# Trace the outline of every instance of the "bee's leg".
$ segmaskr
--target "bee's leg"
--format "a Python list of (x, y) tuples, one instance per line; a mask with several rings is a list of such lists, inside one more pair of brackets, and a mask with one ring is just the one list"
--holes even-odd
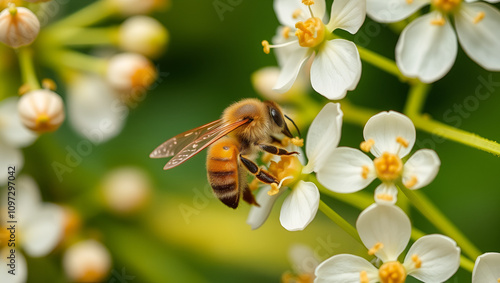
[(277, 147), (273, 145), (265, 144), (259, 144), (259, 146), (263, 151), (276, 155), (288, 155), (299, 154), (298, 152), (294, 151), (295, 152), (290, 152), (282, 148)]
[(251, 190), (248, 186), (245, 186), (243, 190), (242, 195), (243, 200), (250, 204), (250, 205), (254, 205), (260, 207), (260, 205), (256, 202), (255, 197)]
[(267, 171), (258, 167), (254, 162), (244, 157), (240, 154), (239, 159), (246, 169), (258, 179), (264, 183), (269, 184), (279, 184), (279, 181)]

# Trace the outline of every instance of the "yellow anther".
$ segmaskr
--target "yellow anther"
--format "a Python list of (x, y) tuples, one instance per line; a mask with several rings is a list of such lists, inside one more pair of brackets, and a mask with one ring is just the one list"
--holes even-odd
[(376, 195), (377, 199), (378, 199), (386, 201), (390, 201), (389, 202), (393, 200), (393, 196), (388, 194), (378, 194)]
[(264, 53), (269, 54), (270, 52), (270, 45), (268, 41), (267, 40), (263, 40), (262, 43)]
[(374, 160), (374, 164), (377, 175), (382, 181), (388, 181), (392, 182), (400, 178), (403, 168), (403, 164), (401, 160), (397, 155), (386, 152), (385, 151), (382, 155)]
[(297, 30), (295, 34), (298, 37), (299, 45), (303, 47), (316, 47), (324, 41), (325, 37), (325, 32), (326, 28), (321, 19), (316, 17), (312, 17), (304, 22), (300, 21), (295, 24)]
[(412, 176), (411, 176), (410, 180), (409, 180), (404, 184), (405, 186), (406, 187), (410, 189), (411, 188), (417, 184), (418, 180), (416, 176), (414, 175)]
[(282, 31), (282, 34), (283, 38), (288, 39), (290, 35), (289, 35), (291, 31), (291, 28), (287, 26), (285, 26)]
[(500, 278), (499, 279), (498, 277), (497, 282), (500, 283)]
[(366, 271), (361, 271), (360, 274), (360, 283), (369, 283), (369, 279)]
[(371, 255), (373, 255), (384, 247), (383, 243), (377, 242), (373, 247), (368, 250), (368, 254)]
[(279, 192), (279, 188), (277, 184), (273, 183), (271, 185), (271, 189), (272, 190), (268, 191), (268, 195), (271, 196), (275, 195)]
[(308, 6), (310, 6), (314, 4), (314, 0), (302, 0), (302, 3)]
[(406, 3), (410, 5), (411, 4), (415, 1), (411, 0), (406, 0)]
[(300, 175), (302, 171), (302, 165), (296, 156), (290, 156), (281, 156), (281, 160), (279, 162), (271, 161), (269, 168), (269, 172), (279, 180), (283, 180), (282, 185), (286, 186), (296, 181)]
[(369, 166), (365, 165), (362, 166), (362, 171), (361, 175), (363, 179), (367, 179), (368, 177), (369, 172), (370, 174), (370, 170)]
[(484, 19), (485, 15), (485, 13), (481, 11), (482, 12), (479, 12), (473, 20), (473, 23), (476, 24), (480, 22)]
[(406, 271), (402, 264), (396, 261), (392, 262), (387, 262), (382, 265), (379, 269), (379, 274), (380, 282), (383, 283), (404, 283), (406, 278)]
[(251, 191), (254, 191), (258, 189), (259, 185), (259, 180), (256, 178), (251, 181), (253, 182), (250, 182), (249, 186), (248, 186)]
[(445, 24), (445, 19), (443, 18), (438, 18), (440, 19), (435, 19), (431, 21), (431, 24), (434, 25), (444, 26)]
[(361, 142), (360, 147), (361, 150), (365, 152), (369, 152), (374, 144), (375, 144), (375, 141), (373, 139), (369, 139), (369, 140)]
[(409, 142), (405, 139), (402, 137), (398, 136), (396, 139), (396, 142), (403, 146), (403, 147), (407, 148), (409, 146)]
[(302, 15), (302, 11), (301, 9), (297, 9), (293, 12), (292, 17), (294, 19), (296, 19)]
[(303, 147), (304, 145), (304, 140), (300, 138), (296, 137), (295, 137), (289, 141), (294, 145), (299, 147)]
[(414, 264), (415, 264), (415, 268), (420, 268), (422, 266), (422, 262), (418, 256), (419, 255), (413, 254), (411, 258)]
[(54, 91), (57, 89), (57, 85), (56, 84), (53, 80), (48, 78), (44, 78), (42, 81), (42, 86), (45, 90), (46, 89)]
[(452, 12), (454, 10), (461, 4), (462, 0), (432, 0), (432, 5), (433, 5), (438, 9), (443, 12), (446, 13)]
[(21, 85), (18, 90), (18, 94), (21, 95), (22, 95), (30, 91), (31, 89), (30, 85), (26, 83), (26, 84)]

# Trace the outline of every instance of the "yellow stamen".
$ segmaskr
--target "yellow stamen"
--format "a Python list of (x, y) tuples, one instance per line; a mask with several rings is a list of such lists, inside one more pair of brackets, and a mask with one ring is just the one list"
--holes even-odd
[(382, 265), (379, 270), (379, 274), (380, 282), (383, 283), (404, 283), (406, 278), (406, 271), (402, 264), (396, 261), (392, 262), (387, 262)]
[(254, 191), (258, 189), (259, 185), (259, 180), (256, 178), (251, 181), (253, 182), (250, 182), (249, 186), (248, 186), (251, 191)]
[(294, 145), (299, 147), (303, 147), (304, 145), (304, 140), (300, 138), (296, 137), (295, 137), (289, 141)]
[(282, 31), (282, 36), (286, 39), (290, 38), (289, 37), (289, 33), (290, 35), (291, 28), (287, 26), (285, 26)]
[(390, 201), (389, 202), (393, 200), (393, 196), (388, 194), (378, 194), (376, 195), (377, 199), (378, 199), (386, 201)]
[(314, 4), (314, 0), (302, 0), (302, 3), (308, 6), (313, 5)]
[(360, 274), (360, 283), (369, 283), (369, 278), (368, 280), (367, 272), (365, 271), (361, 271)]
[(382, 181), (388, 181), (392, 182), (400, 178), (403, 168), (403, 164), (401, 160), (397, 155), (386, 152), (385, 151), (382, 155), (374, 160), (374, 164), (377, 175)]
[(485, 13), (481, 11), (482, 12), (479, 12), (473, 20), (473, 23), (476, 24), (480, 22), (484, 19), (485, 15)]
[(406, 0), (406, 3), (410, 5), (411, 4), (413, 3), (413, 0)]
[(462, 0), (432, 0), (432, 5), (436, 7), (439, 10), (445, 13), (449, 13), (453, 11), (461, 4)]
[(382, 243), (378, 242), (373, 246), (373, 247), (368, 250), (368, 254), (371, 255), (373, 255), (385, 246)]
[(413, 254), (411, 258), (415, 265), (415, 268), (420, 268), (422, 264), (422, 263), (419, 257), (417, 256), (419, 255)]
[(443, 18), (438, 18), (440, 19), (435, 19), (431, 21), (431, 24), (434, 25), (444, 26), (445, 24), (445, 19)]
[(297, 9), (293, 12), (292, 17), (294, 19), (296, 19), (301, 16), (302, 12), (302, 11), (301, 9)]
[(404, 147), (407, 148), (409, 146), (409, 142), (405, 139), (402, 137), (398, 136), (396, 139), (396, 142), (400, 144)]
[[(271, 161), (271, 163), (269, 166), (269, 172), (279, 180), (283, 181), (282, 185), (286, 186), (296, 181), (300, 175), (302, 171), (302, 166), (300, 162), (296, 156), (281, 156), (281, 160), (278, 162)], [(278, 190), (280, 188), (277, 186)]]
[(271, 196), (275, 195), (279, 192), (279, 188), (277, 184), (273, 183), (271, 185), (271, 189), (272, 190), (268, 191), (268, 195)]
[(21, 95), (22, 95), (30, 91), (31, 89), (29, 85), (30, 84), (24, 83), (26, 84), (21, 85), (18, 90), (18, 94)]
[(410, 180), (409, 180), (404, 184), (405, 186), (406, 187), (410, 189), (411, 188), (416, 185), (416, 184), (418, 181), (417, 177), (414, 175), (412, 176), (411, 176)]
[(44, 78), (42, 81), (42, 86), (45, 90), (46, 89), (54, 91), (57, 89), (57, 85), (56, 84), (53, 80), (48, 78)]
[(263, 40), (262, 42), (263, 50), (265, 54), (269, 54), (270, 52), (270, 45), (268, 41), (267, 40)]
[(362, 166), (362, 171), (361, 175), (363, 179), (367, 179), (368, 177), (368, 173), (369, 175), (370, 170), (369, 166), (365, 165)]
[(498, 277), (497, 282), (500, 283), (500, 278), (499, 279)]
[(360, 144), (360, 149), (365, 152), (369, 152), (374, 144), (375, 144), (375, 141), (372, 139), (368, 139), (370, 140), (364, 141)]
[(316, 17), (312, 17), (304, 22), (300, 21), (295, 24), (295, 26), (297, 29), (295, 35), (298, 37), (299, 45), (303, 47), (316, 47), (324, 41), (325, 37), (325, 32), (326, 28), (321, 19)]

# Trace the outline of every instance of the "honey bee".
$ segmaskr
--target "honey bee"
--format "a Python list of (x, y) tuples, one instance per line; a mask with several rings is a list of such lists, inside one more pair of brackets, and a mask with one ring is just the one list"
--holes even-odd
[(183, 163), (207, 147), (209, 146), (206, 165), (208, 180), (216, 196), (226, 205), (235, 209), (239, 203), (240, 195), (248, 204), (258, 205), (252, 192), (249, 188), (247, 178), (247, 171), (255, 176), (259, 181), (269, 184), (279, 184), (279, 180), (267, 171), (261, 168), (251, 160), (260, 150), (276, 155), (287, 155), (298, 154), (273, 145), (273, 141), (279, 141), (279, 135), (283, 134), (289, 138), (293, 137), (285, 121), (285, 117), (295, 124), (288, 116), (284, 115), (279, 105), (271, 101), (260, 101), (256, 99), (245, 99), (231, 105), (225, 109), (220, 119), (180, 134), (166, 141), (159, 146), (150, 154), (150, 158), (164, 158), (173, 156), (162, 169), (167, 170), (175, 167)]

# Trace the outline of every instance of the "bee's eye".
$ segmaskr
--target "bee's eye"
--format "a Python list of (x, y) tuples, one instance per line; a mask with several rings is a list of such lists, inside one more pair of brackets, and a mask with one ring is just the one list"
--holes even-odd
[(274, 108), (271, 107), (270, 110), (270, 114), (274, 121), (279, 127), (283, 127), (284, 123), (283, 117), (282, 116), (280, 112)]

